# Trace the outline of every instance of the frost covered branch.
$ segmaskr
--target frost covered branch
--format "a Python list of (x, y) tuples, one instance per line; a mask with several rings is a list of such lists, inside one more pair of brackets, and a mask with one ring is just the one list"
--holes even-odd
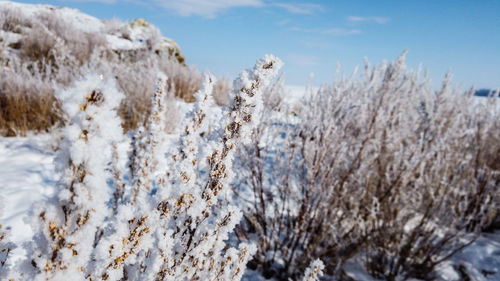
[(239, 280), (256, 249), (253, 244), (241, 243), (238, 248), (230, 248), (226, 241), (241, 217), (241, 211), (235, 206), (217, 207), (218, 197), (228, 191), (234, 151), (240, 142), (244, 141), (257, 123), (256, 117), (262, 105), (261, 89), (276, 75), (282, 62), (273, 56), (267, 56), (258, 61), (254, 69), (242, 73), (237, 81), (232, 103), (220, 128), (215, 128), (209, 137), (200, 133), (206, 125), (207, 113), (213, 105), (212, 94), (215, 78), (207, 74), (203, 87), (196, 95), (197, 101), (182, 125), (183, 130), (178, 141), (170, 146), (165, 132), (166, 120), (165, 92), (167, 77), (162, 74), (157, 75), (151, 115), (147, 127), (135, 133), (129, 155), (129, 171), (125, 169), (123, 154), (128, 149), (127, 140), (123, 135), (116, 111), (123, 96), (112, 82), (104, 82), (97, 76), (88, 76), (73, 87), (57, 94), (68, 117), (68, 126), (63, 130), (64, 138), (57, 161), (62, 177), (54, 196), (34, 208), (32, 222), (35, 233), (34, 242), (28, 244), (28, 259), (19, 265), (19, 273), (9, 272), (16, 279), (32, 279), (55, 280), (70, 277), (75, 280)]

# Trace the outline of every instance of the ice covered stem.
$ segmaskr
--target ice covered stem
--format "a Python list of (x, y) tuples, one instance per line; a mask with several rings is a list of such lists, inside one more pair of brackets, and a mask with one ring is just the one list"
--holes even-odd
[[(239, 279), (248, 259), (255, 253), (255, 247), (242, 245), (241, 252), (235, 249), (223, 250), (226, 246), (224, 241), (232, 231), (241, 218), (241, 213), (239, 209), (231, 205), (226, 209), (214, 214), (212, 208), (221, 192), (227, 190), (232, 166), (232, 153), (240, 141), (246, 142), (252, 129), (257, 123), (256, 117), (262, 108), (262, 90), (278, 72), (282, 64), (278, 58), (269, 55), (257, 61), (254, 69), (242, 72), (235, 82), (235, 90), (232, 94), (233, 99), (226, 116), (222, 121), (223, 127), (219, 141), (211, 144), (211, 151), (208, 155), (208, 174), (207, 181), (199, 185), (202, 189), (201, 200), (196, 197), (181, 196), (175, 205), (185, 206), (187, 216), (177, 217), (176, 223), (177, 229), (174, 234), (180, 244), (178, 248), (183, 250), (174, 256), (175, 268), (162, 268), (163, 274), (175, 272), (173, 276), (196, 277), (205, 280), (212, 280)], [(226, 276), (228, 272), (233, 272), (232, 277)], [(239, 253), (239, 258), (234, 257), (235, 253)], [(214, 269), (207, 269), (207, 265)], [(221, 256), (225, 252), (226, 256)]]
[(161, 72), (157, 74), (155, 82), (155, 91), (152, 98), (152, 106), (147, 131), (144, 136), (144, 140), (141, 140), (142, 136), (136, 136), (137, 141), (143, 141), (144, 143), (138, 145), (143, 147), (136, 150), (137, 155), (134, 155), (136, 164), (132, 165), (139, 170), (133, 172), (135, 173), (134, 177), (133, 198), (135, 200), (141, 191), (147, 191), (152, 188), (155, 177), (154, 173), (157, 169), (158, 163), (162, 160), (163, 156), (157, 150), (160, 143), (164, 141), (166, 121), (166, 94), (165, 92), (167, 80), (167, 76)]
[(319, 259), (315, 259), (309, 266), (306, 270), (304, 274), (303, 281), (318, 281), (319, 279), (323, 274), (324, 266), (323, 262)]
[(214, 150), (212, 154), (208, 157), (209, 169), (209, 178), (203, 190), (202, 198), (207, 201), (209, 208), (216, 202), (216, 198), (227, 180), (231, 175), (232, 156), (235, 146), (239, 140), (244, 143), (248, 143), (250, 140), (249, 136), (253, 128), (258, 122), (257, 118), (263, 107), (262, 96), (262, 90), (277, 74), (283, 63), (280, 59), (272, 55), (266, 55), (258, 61), (252, 70), (243, 71), (235, 82), (233, 91), (230, 96), (231, 102), (227, 118), (223, 124), (226, 124), (224, 130), (222, 141), (222, 146)]
[[(137, 183), (144, 183), (146, 180), (157, 187), (155, 194), (151, 195), (142, 184), (137, 185), (137, 200), (133, 200), (120, 207), (113, 223), (115, 232), (103, 239), (98, 247), (97, 259), (101, 261), (102, 266), (97, 268), (95, 276), (110, 280), (120, 279), (126, 273), (130, 280), (152, 280), (158, 277), (163, 280), (168, 278), (178, 279), (187, 273), (183, 271), (176, 272), (172, 267), (172, 261), (176, 258), (172, 252), (172, 246), (179, 242), (185, 226), (181, 224), (190, 217), (185, 212), (191, 205), (195, 196), (200, 197), (196, 171), (197, 167), (198, 147), (201, 141), (198, 130), (204, 122), (207, 110), (212, 106), (211, 96), (214, 80), (213, 76), (207, 75), (203, 87), (196, 95), (197, 99), (192, 112), (188, 114), (177, 147), (173, 148), (173, 153), (167, 158), (162, 160), (170, 160), (164, 165), (150, 165), (151, 161), (161, 161), (164, 154), (157, 152), (161, 150), (155, 139), (160, 140), (163, 133), (160, 122), (164, 109), (161, 105), (163, 101), (160, 97), (163, 92), (165, 79), (160, 75), (157, 81), (157, 89), (153, 99), (153, 109), (150, 116), (149, 129), (141, 142), (141, 135), (136, 136), (133, 153), (138, 161), (132, 162), (132, 170)], [(177, 250), (176, 256), (181, 256), (182, 252)], [(177, 269), (182, 267), (177, 263)], [(167, 172), (169, 177), (165, 178)]]
[(112, 178), (108, 165), (112, 160), (112, 149), (115, 144), (121, 141), (123, 137), (121, 123), (116, 111), (124, 95), (116, 90), (114, 82), (101, 80), (98, 76), (91, 75), (76, 83), (74, 87), (57, 93), (57, 97), (61, 100), (63, 109), (69, 117), (68, 124), (64, 131), (64, 140), (58, 157), (59, 169), (63, 174), (54, 197), (34, 208), (33, 226), (36, 237), (28, 250), (28, 261), (34, 269), (32, 279), (56, 279), (69, 276), (74, 280), (84, 279), (92, 266), (92, 255), (93, 249), (105, 225), (105, 218), (110, 214), (110, 209), (107, 205), (111, 198), (111, 191), (106, 180)]
[(199, 154), (198, 147), (202, 141), (198, 131), (204, 124), (206, 120), (206, 115), (214, 105), (212, 97), (212, 93), (215, 82), (215, 78), (211, 75), (207, 74), (204, 79), (203, 86), (195, 95), (196, 99), (193, 110), (189, 113), (188, 112), (186, 123), (184, 124), (179, 143), (179, 150), (178, 154), (174, 156), (175, 161), (179, 163), (176, 167), (177, 172), (174, 172), (174, 177), (181, 177), (176, 180), (182, 184), (186, 185), (187, 189), (184, 189), (183, 192), (193, 193), (189, 188), (191, 188), (196, 184), (196, 176), (195, 172), (198, 162), (197, 163)]

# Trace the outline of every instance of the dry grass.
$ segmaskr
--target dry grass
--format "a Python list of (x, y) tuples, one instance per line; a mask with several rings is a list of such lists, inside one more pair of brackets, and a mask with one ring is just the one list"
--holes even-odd
[(187, 66), (183, 64), (177, 62), (171, 59), (166, 59), (170, 57), (160, 55), (158, 62), (158, 69), (165, 73), (168, 77), (168, 90), (174, 93), (175, 96), (182, 99), (187, 102), (195, 102), (194, 94), (201, 88), (202, 77), (199, 71), (194, 67)]
[(26, 135), (27, 131), (41, 132), (49, 130), (52, 127), (60, 123), (59, 104), (55, 98), (51, 85), (42, 81), (31, 79), (12, 73), (6, 72), (0, 76), (0, 134), (7, 136)]
[(232, 82), (229, 78), (225, 77), (221, 77), (223, 78), (217, 80), (216, 84), (214, 86), (213, 93), (213, 97), (216, 104), (220, 106), (228, 106), (229, 104), (229, 99), (228, 95), (232, 89)]
[(51, 35), (43, 26), (36, 25), (32, 28), (29, 31), (22, 39), (20, 42), (20, 47), (22, 55), (34, 61), (37, 60), (41, 61), (45, 61), (54, 60), (52, 51), (56, 43), (56, 38)]

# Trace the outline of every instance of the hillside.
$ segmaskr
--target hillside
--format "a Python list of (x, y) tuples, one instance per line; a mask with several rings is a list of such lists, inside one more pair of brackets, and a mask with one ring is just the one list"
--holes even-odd
[(5, 55), (22, 55), (22, 45), (26, 42), (25, 38), (36, 28), (35, 24), (41, 24), (47, 36), (53, 37), (57, 41), (63, 41), (67, 44), (74, 44), (79, 40), (77, 35), (88, 38), (93, 37), (106, 49), (123, 55), (128, 51), (150, 51), (156, 53), (167, 53), (177, 59), (180, 63), (184, 63), (184, 58), (178, 45), (175, 41), (162, 35), (158, 28), (143, 19), (137, 19), (127, 23), (122, 22), (116, 19), (106, 20), (101, 20), (74, 9), (39, 4), (35, 5), (25, 4), (8, 1), (0, 1), (1, 21), (0, 40), (3, 44)]
[(8, 1), (0, 1), (0, 134), (12, 136), (25, 134), (29, 131), (45, 131), (54, 126), (60, 126), (61, 120), (59, 105), (54, 98), (55, 89), (69, 86), (77, 79), (88, 73), (98, 73), (104, 78), (116, 78), (119, 88), (128, 96), (121, 106), (120, 113), (126, 130), (134, 128), (145, 120), (145, 115), (149, 112), (154, 73), (161, 71), (167, 74), (170, 95), (192, 102), (194, 93), (200, 88), (201, 76), (197, 69), (186, 65), (184, 57), (175, 41), (163, 36), (158, 28), (143, 19), (139, 19), (126, 23), (116, 19), (101, 20), (73, 9), (41, 5), (20, 4)]

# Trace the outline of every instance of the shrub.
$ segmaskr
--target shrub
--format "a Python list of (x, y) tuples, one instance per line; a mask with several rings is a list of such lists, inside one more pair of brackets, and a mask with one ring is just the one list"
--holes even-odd
[[(95, 32), (91, 34), (83, 31), (74, 27), (71, 22), (66, 21), (55, 13), (46, 11), (42, 11), (36, 14), (37, 25), (47, 30), (52, 37), (62, 40), (61, 44), (59, 45), (60, 51), (68, 53), (81, 64), (88, 60), (92, 54), (94, 50), (100, 49), (105, 47), (107, 41), (103, 34), (99, 32)], [(28, 39), (24, 40), (35, 40), (31, 34), (28, 34)]]
[(373, 277), (389, 280), (400, 278), (431, 278), (434, 267), (474, 241), (480, 230), (488, 221), (488, 210), (498, 209), (500, 189), (500, 173), (490, 167), (489, 152), (491, 142), (500, 142), (490, 138), (497, 130), (498, 111), (472, 106), (472, 91), (461, 93), (452, 89), (448, 77), (439, 91), (433, 91), (427, 78), (406, 70), (403, 54), (395, 63), (384, 64), (372, 69), (367, 65), (363, 76), (340, 79), (305, 100), (297, 117), (291, 116), (286, 120), (273, 118), (272, 114), (261, 118), (265, 121), (253, 132), (253, 143), (240, 152), (242, 171), (237, 192), (243, 206), (245, 222), (241, 228), (240, 238), (258, 242), (258, 250), (253, 263), (265, 275), (279, 279), (296, 278), (311, 261), (320, 258), (326, 265), (327, 273), (345, 279), (344, 265), (348, 262), (360, 262)]
[(42, 26), (37, 25), (32, 28), (29, 31), (22, 39), (20, 42), (21, 53), (25, 56), (32, 60), (46, 61), (47, 62), (54, 59), (51, 52), (54, 47), (56, 43), (56, 38), (51, 34)]
[[(201, 76), (196, 68), (182, 65), (177, 62), (168, 59), (168, 57), (155, 55), (131, 65), (121, 61), (117, 58), (113, 58), (109, 59), (109, 75), (114, 75), (121, 90), (126, 94), (126, 98), (122, 103), (119, 113), (123, 121), (123, 126), (126, 131), (136, 129), (138, 126), (145, 125), (151, 106), (151, 92), (154, 92), (154, 78), (154, 73), (160, 71), (164, 73), (168, 76), (167, 86), (166, 90), (171, 96), (170, 105), (175, 97), (192, 102), (195, 100), (194, 93), (199, 90), (201, 83)], [(175, 110), (170, 106), (170, 116), (173, 117), (171, 122), (178, 118), (175, 115)]]
[(27, 69), (22, 69), (17, 72), (6, 71), (0, 75), (0, 134), (9, 136), (24, 135), (29, 131), (39, 132), (47, 130), (60, 122), (59, 105), (53, 94), (52, 86), (50, 83), (39, 78), (34, 78), (29, 74)]
[(110, 211), (107, 205), (111, 198), (111, 193), (107, 187), (107, 181), (111, 176), (107, 164), (112, 161), (112, 147), (122, 141), (123, 137), (119, 119), (116, 115), (116, 110), (123, 96), (111, 82), (102, 82), (98, 76), (90, 76), (76, 84), (74, 88), (59, 92), (58, 97), (61, 101), (65, 112), (69, 115), (68, 126), (64, 128), (64, 139), (60, 153), (57, 160), (62, 177), (59, 192), (48, 202), (34, 209), (35, 214), (33, 223), (36, 241), (28, 250), (28, 257), (33, 268), (32, 273), (25, 271), (26, 275), (37, 276), (44, 279), (58, 279), (69, 276), (83, 280), (89, 272), (89, 267), (93, 267), (92, 261), (92, 250), (105, 225), (105, 220), (110, 216)]

